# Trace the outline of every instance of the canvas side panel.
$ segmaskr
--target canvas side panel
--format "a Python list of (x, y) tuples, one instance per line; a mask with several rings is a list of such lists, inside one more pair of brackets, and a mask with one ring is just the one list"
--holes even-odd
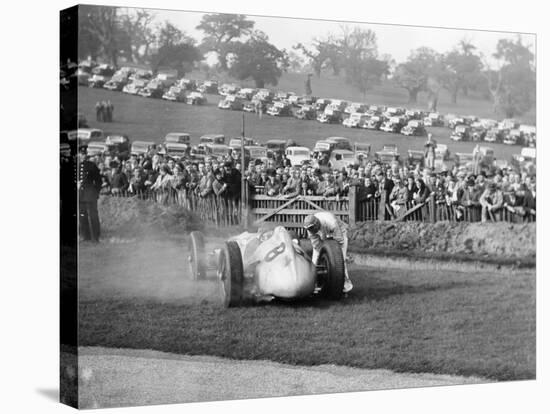
[(76, 170), (75, 166), (76, 142), (70, 142), (67, 132), (77, 129), (78, 98), (76, 76), (70, 76), (75, 72), (78, 59), (78, 6), (60, 11), (60, 168), (60, 353), (60, 402), (78, 408), (78, 345), (77, 341), (78, 309), (77, 302), (78, 298), (77, 269), (78, 258), (77, 251), (77, 200), (76, 183), (74, 176)]

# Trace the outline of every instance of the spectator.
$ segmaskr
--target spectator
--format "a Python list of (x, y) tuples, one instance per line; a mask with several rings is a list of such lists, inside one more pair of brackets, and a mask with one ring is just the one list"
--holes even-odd
[(420, 204), (425, 203), (429, 196), (431, 192), (429, 188), (426, 185), (423, 179), (419, 178), (417, 178), (415, 182), (417, 190), (416, 191), (413, 196), (413, 200), (416, 204)]
[(486, 222), (489, 218), (493, 221), (495, 221), (495, 215), (500, 211), (503, 206), (503, 195), (501, 190), (497, 188), (497, 185), (491, 181), (480, 197), (480, 203), (482, 208), (481, 213), (481, 221)]
[(215, 170), (214, 171), (214, 179), (212, 184), (212, 188), (215, 195), (218, 196), (224, 196), (228, 185), (223, 182), (223, 172), (219, 168)]
[(407, 202), (409, 202), (413, 201), (414, 194), (418, 191), (416, 190), (418, 190), (414, 180), (414, 176), (412, 175), (408, 175), (407, 178), (407, 183), (406, 185), (408, 197), (407, 198)]
[(297, 196), (301, 190), (301, 182), (298, 170), (294, 169), (291, 176), (288, 181), (282, 192), (285, 197), (290, 198)]
[(126, 175), (120, 169), (114, 161), (112, 164), (110, 181), (111, 189), (112, 194), (117, 195), (121, 195), (127, 190), (128, 186), (128, 179)]
[(456, 219), (460, 221), (464, 219), (465, 214), (466, 210), (471, 209), (480, 205), (479, 199), (481, 195), (476, 185), (475, 181), (473, 177), (468, 179), (466, 183), (466, 187), (462, 193), (460, 198), (458, 201), (458, 205), (456, 209)]
[(224, 165), (224, 171), (223, 180), (227, 187), (225, 191), (226, 196), (231, 199), (236, 201), (240, 200), (241, 194), (241, 173), (236, 169), (232, 167), (233, 164), (228, 161)]
[(394, 185), (390, 194), (389, 198), (389, 202), (393, 210), (394, 215), (398, 216), (406, 210), (406, 205), (408, 198), (408, 190), (399, 176), (395, 175), (393, 178)]
[(280, 193), (282, 188), (280, 182), (277, 180), (275, 171), (273, 170), (269, 170), (267, 176), (268, 174), (268, 181), (266, 182), (264, 190), (266, 195), (271, 196), (278, 196)]

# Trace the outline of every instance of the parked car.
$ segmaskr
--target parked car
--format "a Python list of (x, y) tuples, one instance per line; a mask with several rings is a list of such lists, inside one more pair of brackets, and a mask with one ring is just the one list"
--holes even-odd
[(186, 78), (182, 78), (177, 82), (178, 86), (182, 88), (187, 91), (192, 91), (196, 90), (197, 86), (197, 84), (195, 80), (188, 79)]
[(367, 105), (363, 103), (354, 102), (347, 105), (344, 109), (344, 113), (350, 116), (354, 113), (359, 113), (364, 114), (366, 113), (368, 109), (368, 105)]
[(442, 115), (436, 112), (430, 112), (427, 117), (424, 118), (424, 122), (425, 126), (429, 126), (438, 127), (444, 126), (444, 119)]
[(358, 112), (353, 112), (349, 117), (345, 119), (342, 123), (344, 127), (357, 128), (363, 128), (365, 124), (368, 120), (369, 116), (364, 113)]
[(523, 145), (523, 134), (521, 130), (519, 129), (513, 129), (508, 132), (508, 133), (504, 135), (503, 142), (504, 144), (511, 145)]
[[(254, 100), (252, 101), (245, 101), (243, 104), (243, 111), (251, 113), (256, 112), (256, 101)], [(264, 111), (265, 107), (266, 106), (262, 105), (262, 111)]]
[(335, 149), (330, 153), (329, 163), (329, 167), (338, 170), (340, 170), (346, 167), (355, 163), (355, 154), (353, 151), (341, 149)]
[(140, 91), (147, 86), (148, 81), (143, 79), (137, 79), (130, 83), (129, 83), (123, 87), (122, 92), (125, 93), (135, 95), (139, 94)]
[(86, 153), (89, 157), (110, 155), (109, 154), (109, 147), (105, 142), (101, 141), (90, 141), (87, 146)]
[(321, 122), (322, 123), (340, 123), (342, 120), (342, 112), (336, 109), (335, 109), (331, 106), (327, 106), (324, 111), (317, 116), (317, 121)]
[(406, 162), (410, 167), (414, 167), (418, 165), (423, 168), (424, 167), (425, 157), (424, 151), (420, 150), (408, 150), (407, 153), (407, 158)]
[(187, 143), (168, 142), (164, 144), (164, 155), (175, 160), (179, 160), (188, 157), (190, 154), (190, 147)]
[(334, 149), (343, 149), (351, 151), (353, 150), (353, 148), (349, 139), (344, 137), (330, 137), (323, 140), (326, 142), (333, 143), (334, 145)]
[(225, 136), (221, 134), (205, 134), (199, 138), (199, 143), (204, 144), (211, 144), (209, 143), (216, 144), (225, 144)]
[(243, 100), (251, 100), (254, 95), (255, 95), (256, 91), (256, 89), (250, 88), (242, 88), (244, 89), (240, 89), (236, 94), (237, 97)]
[(245, 146), (245, 164), (248, 164), (248, 162), (254, 162), (255, 160), (259, 160), (265, 163), (268, 159), (267, 154), (267, 148), (263, 146), (252, 145), (254, 146)]
[(105, 140), (105, 142), (108, 146), (110, 155), (115, 156), (123, 160), (129, 158), (131, 148), (130, 141), (127, 135), (122, 135), (118, 134), (116, 135), (108, 135)]
[(383, 163), (390, 163), (394, 161), (399, 161), (400, 155), (398, 151), (397, 146), (393, 144), (384, 145), (382, 150), (375, 152), (375, 159)]
[(422, 121), (414, 119), (409, 121), (408, 121), (407, 125), (402, 128), (400, 132), (404, 135), (407, 136), (423, 136), (427, 135), (426, 129), (424, 127), (423, 121)]
[(472, 152), (466, 153), (461, 153), (457, 152), (454, 157), (455, 165), (458, 168), (464, 168), (469, 171), (473, 171), (473, 156)]
[(502, 132), (499, 128), (494, 127), (490, 129), (489, 129), (483, 138), (485, 142), (489, 142), (491, 143), (498, 142), (502, 142), (503, 137), (503, 133)]
[(475, 122), (471, 124), (471, 139), (474, 141), (482, 141), (487, 133), (487, 131), (483, 125), (478, 121)]
[(130, 153), (133, 155), (145, 155), (149, 154), (157, 149), (157, 145), (152, 141), (133, 141), (131, 145)]
[(317, 112), (321, 112), (325, 110), (326, 106), (330, 103), (330, 100), (328, 99), (322, 98), (318, 98), (315, 103), (314, 107)]
[(284, 102), (278, 101), (280, 102), (276, 102), (267, 110), (267, 114), (273, 116), (292, 116), (292, 108), (290, 104)]
[(100, 88), (112, 77), (115, 72), (115, 70), (113, 66), (106, 64), (102, 64), (97, 66), (92, 69), (92, 76), (88, 80), (88, 86), (94, 88)]
[(521, 125), (520, 124), (519, 129), (522, 133), (523, 134), (524, 144), (529, 146), (531, 147), (535, 147), (536, 145), (536, 126), (528, 125)]
[(179, 86), (172, 86), (167, 92), (162, 95), (162, 99), (171, 101), (176, 102), (185, 102), (186, 98), (186, 94), (185, 89)]
[(182, 143), (187, 144), (189, 145), (191, 140), (189, 135), (188, 133), (180, 132), (171, 132), (166, 135), (164, 139), (164, 144), (171, 143)]
[(384, 122), (380, 128), (381, 131), (396, 133), (400, 132), (405, 123), (405, 118), (402, 116), (393, 116)]
[(203, 105), (207, 103), (207, 100), (205, 96), (200, 92), (196, 91), (193, 91), (188, 93), (185, 101), (187, 104), (194, 105)]
[(114, 76), (103, 85), (103, 88), (114, 91), (121, 91), (128, 82), (128, 78), (127, 75), (121, 74), (115, 74), (115, 76)]
[(470, 134), (471, 129), (469, 126), (461, 124), (462, 125), (457, 125), (451, 135), (450, 138), (455, 141), (467, 141), (471, 139)]
[(235, 95), (226, 95), (225, 98), (218, 103), (218, 108), (222, 109), (231, 110), (242, 110), (243, 108), (243, 101)]
[(67, 135), (68, 141), (77, 141), (82, 143), (86, 143), (92, 141), (102, 141), (104, 138), (104, 134), (101, 129), (89, 128), (79, 128), (76, 130), (68, 131)]
[(199, 92), (209, 94), (218, 94), (218, 82), (214, 80), (209, 80), (205, 81), (197, 88)]
[(483, 168), (490, 169), (494, 166), (496, 159), (493, 148), (485, 146), (480, 146), (479, 150), (480, 152), (480, 166)]
[(280, 159), (285, 152), (288, 142), (282, 139), (273, 139), (267, 141), (266, 143), (267, 153), (267, 157), (275, 159)]
[(297, 119), (308, 120), (315, 120), (317, 115), (317, 113), (315, 109), (312, 105), (304, 105), (298, 109), (294, 114), (294, 115)]
[(389, 119), (393, 117), (399, 117), (405, 114), (405, 109), (400, 107), (387, 107), (383, 114), (385, 117)]
[(214, 157), (219, 159), (224, 158), (231, 154), (232, 149), (229, 145), (219, 144), (210, 143), (205, 145), (206, 156)]
[[(233, 148), (231, 149), (237, 148), (241, 148), (241, 142), (242, 138), (232, 138), (229, 142), (229, 147)], [(254, 140), (251, 138), (245, 137), (244, 140), (244, 146), (254, 146), (255, 144)]]
[(240, 89), (241, 88), (237, 85), (233, 84), (223, 84), (222, 86), (218, 88), (219, 92), (220, 95), (224, 96), (231, 95), (235, 95)]
[(381, 116), (373, 115), (375, 116), (370, 116), (363, 126), (364, 129), (369, 129), (376, 130), (380, 129), (381, 126), (383, 122), (383, 120)]
[(416, 120), (423, 121), (424, 116), (424, 112), (420, 110), (416, 109), (409, 109), (405, 111), (405, 116), (409, 121), (412, 120)]
[(520, 154), (514, 154), (512, 157), (511, 164), (516, 167), (522, 170), (527, 166), (532, 165), (536, 165), (536, 148), (529, 147), (525, 147), (521, 149)]
[(153, 74), (151, 70), (143, 69), (138, 69), (129, 76), (129, 80), (132, 81), (140, 80), (149, 81), (153, 78)]
[(295, 146), (287, 147), (285, 151), (286, 158), (289, 159), (292, 166), (299, 166), (311, 160), (311, 152), (309, 148), (305, 147)]
[(146, 87), (142, 89), (138, 92), (138, 95), (149, 98), (161, 98), (164, 93), (164, 88), (162, 83), (156, 80), (153, 80), (148, 83)]

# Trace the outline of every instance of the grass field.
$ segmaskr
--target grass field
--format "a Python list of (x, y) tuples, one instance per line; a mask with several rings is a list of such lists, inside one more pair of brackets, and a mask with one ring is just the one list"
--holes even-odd
[(79, 345), (156, 350), (191, 355), (205, 354), (240, 359), (257, 359), (305, 365), (333, 364), (367, 368), (385, 368), (400, 372), (426, 372), (484, 377), (499, 380), (531, 379), (535, 377), (535, 272), (530, 270), (472, 273), (453, 271), (430, 271), (351, 267), (351, 275), (355, 288), (346, 300), (334, 303), (309, 300), (298, 303), (276, 303), (225, 310), (218, 305), (217, 287), (214, 282), (192, 282), (187, 274), (182, 243), (164, 241), (121, 244), (82, 245), (80, 249), (79, 310)]
[[(221, 133), (228, 137), (241, 136), (243, 112), (219, 110), (216, 105), (221, 97), (214, 95), (208, 95), (209, 104), (202, 106), (194, 106), (155, 99), (144, 98), (101, 89), (94, 89), (79, 87), (79, 109), (88, 119), (90, 126), (101, 128), (107, 133), (123, 133), (128, 135), (131, 140), (151, 140), (161, 143), (168, 132), (186, 132), (191, 134), (192, 142), (197, 143), (200, 136), (207, 133)], [(381, 150), (384, 144), (396, 144), (401, 154), (406, 155), (408, 149), (422, 149), (426, 139), (422, 137), (406, 137), (402, 135), (375, 131), (345, 128), (341, 125), (328, 125), (313, 121), (300, 120), (289, 117), (280, 118), (264, 115), (261, 120), (253, 114), (245, 113), (245, 135), (264, 142), (270, 139), (291, 138), (304, 145), (312, 147), (317, 140), (332, 136), (345, 136), (355, 142), (367, 142), (371, 144), (373, 151)], [(450, 130), (446, 128), (429, 128), (438, 142), (448, 144), (451, 152), (472, 152), (474, 144), (470, 142), (455, 142), (450, 140)], [(96, 122), (94, 105), (97, 101), (110, 99), (115, 108), (114, 113), (115, 122), (109, 124)], [(492, 144), (497, 158), (510, 161), (512, 154), (519, 153), (520, 147), (501, 144)]]

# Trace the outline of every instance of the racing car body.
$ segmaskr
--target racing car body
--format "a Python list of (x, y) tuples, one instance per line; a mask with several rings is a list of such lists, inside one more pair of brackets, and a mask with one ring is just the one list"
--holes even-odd
[(282, 225), (270, 230), (260, 230), (256, 233), (244, 232), (231, 238), (207, 257), (204, 252), (204, 238), (201, 232), (192, 232), (190, 236), (189, 251), (189, 263), (194, 280), (208, 279), (208, 267), (215, 269), (215, 276), (209, 278), (221, 281), (221, 298), (224, 306), (228, 307), (241, 305), (250, 300), (256, 302), (269, 301), (275, 298), (286, 300), (300, 299), (316, 294), (332, 299), (339, 299), (342, 295), (344, 279), (344, 260), (341, 248), (334, 240), (326, 240), (321, 248), (318, 265), (314, 265), (311, 259), (311, 245), (308, 240), (296, 240)]

